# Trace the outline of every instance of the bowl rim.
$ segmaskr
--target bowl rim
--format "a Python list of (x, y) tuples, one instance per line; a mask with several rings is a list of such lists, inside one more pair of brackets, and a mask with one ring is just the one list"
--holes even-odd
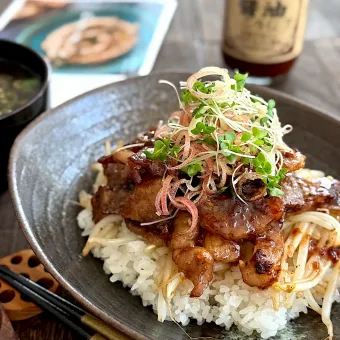
[[(15, 176), (17, 156), (22, 142), (27, 134), (44, 120), (50, 116), (56, 115), (60, 109), (80, 100), (91, 94), (113, 87), (122, 83), (134, 83), (137, 79), (160, 75), (164, 80), (167, 75), (179, 74), (183, 76), (184, 80), (190, 73), (181, 71), (177, 72), (164, 72), (154, 72), (148, 75), (139, 77), (135, 77), (106, 85), (90, 91), (71, 99), (55, 108), (48, 110), (33, 121), (26, 127), (22, 131), (18, 136), (15, 141), (10, 152), (8, 174), (9, 191), (16, 217), (23, 232), (32, 249), (46, 268), (59, 283), (65, 289), (83, 306), (92, 313), (123, 333), (137, 340), (149, 340), (149, 338), (132, 329), (126, 324), (124, 324), (107, 314), (90, 301), (73, 286), (63, 278), (62, 274), (58, 272), (53, 263), (49, 261), (39, 243), (35, 238), (27, 220), (24, 212), (18, 192), (17, 178)], [(268, 97), (272, 96), (281, 98), (291, 103), (298, 107), (302, 107), (313, 112), (320, 117), (334, 124), (340, 124), (340, 117), (334, 116), (305, 103), (303, 100), (297, 99), (292, 96), (270, 88), (256, 85), (251, 85), (247, 87), (255, 90), (260, 87), (263, 95)]]
[[(0, 44), (4, 43), (10, 46), (15, 46), (21, 48), (34, 55), (41, 63), (45, 69), (46, 76), (43, 80), (42, 85), (41, 85), (38, 93), (28, 102), (24, 105), (9, 113), (5, 115), (0, 115), (0, 122), (21, 112), (29, 107), (33, 104), (44, 95), (47, 89), (51, 79), (52, 67), (50, 63), (42, 56), (31, 48), (13, 41), (5, 39), (0, 39)], [(0, 59), (8, 60), (10, 59), (2, 58), (0, 54)]]

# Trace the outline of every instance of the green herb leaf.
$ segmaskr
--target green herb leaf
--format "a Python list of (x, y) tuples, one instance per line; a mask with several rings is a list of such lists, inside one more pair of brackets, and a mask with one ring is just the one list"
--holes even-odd
[(201, 132), (205, 125), (203, 124), (205, 123), (200, 122), (198, 123), (197, 123), (195, 128), (192, 130), (191, 131), (192, 134), (197, 135)]
[(226, 132), (228, 133), (224, 134), (224, 140), (229, 141), (232, 143), (236, 140), (236, 134), (233, 132)]
[(208, 144), (209, 145), (216, 145), (216, 140), (213, 138), (209, 136), (207, 137), (206, 137), (203, 139), (204, 143)]
[(203, 128), (203, 132), (207, 134), (209, 134), (215, 131), (216, 129), (215, 127), (211, 126), (205, 126), (205, 128)]
[(202, 87), (204, 87), (204, 83), (199, 81), (198, 81), (194, 83), (193, 88), (195, 91), (200, 91), (198, 90)]
[(180, 146), (174, 146), (170, 149), (170, 153), (172, 154), (177, 158), (179, 153), (181, 149)]
[(202, 102), (195, 110), (194, 108), (193, 114), (194, 118), (199, 118), (203, 116), (202, 110), (205, 106)]
[(195, 91), (203, 93), (208, 94), (212, 93), (214, 90), (215, 85), (214, 83), (206, 84), (202, 82), (198, 81), (194, 83), (193, 88)]
[(265, 170), (261, 167), (256, 167), (255, 169), (258, 174), (261, 175), (265, 175), (266, 174)]
[(230, 163), (234, 163), (236, 160), (238, 156), (233, 154), (229, 154), (231, 155), (227, 156), (227, 158)]
[(266, 159), (264, 154), (263, 153), (259, 153), (256, 158), (257, 159), (262, 163), (265, 162)]
[(255, 138), (260, 139), (262, 139), (267, 136), (267, 132), (264, 130), (262, 130), (256, 127), (253, 127), (252, 130), (252, 134), (253, 134)]
[(251, 153), (256, 153), (257, 152), (257, 148), (255, 146), (251, 145), (249, 145), (249, 149)]
[(261, 161), (259, 159), (255, 158), (256, 159), (253, 159), (252, 163), (255, 167), (259, 167), (261, 165)]
[(248, 78), (248, 73), (245, 74), (237, 73), (234, 75), (234, 79), (236, 82), (236, 86), (234, 85), (232, 85), (232, 89), (239, 91), (243, 89), (246, 82), (247, 76)]
[(281, 189), (277, 188), (272, 188), (274, 189), (270, 189), (269, 191), (272, 197), (273, 196), (282, 196), (284, 193)]
[(274, 108), (276, 104), (274, 100), (270, 99), (268, 102), (267, 109), (267, 115), (270, 115), (268, 116), (273, 117), (273, 108)]
[(209, 134), (215, 131), (216, 128), (212, 126), (208, 126), (201, 122), (199, 122), (195, 125), (197, 126), (192, 130), (191, 131), (192, 134), (197, 135), (201, 132), (206, 133), (204, 134)]
[(247, 142), (252, 137), (251, 133), (247, 132), (243, 132), (241, 137), (241, 141), (243, 142)]
[(281, 169), (278, 174), (278, 175), (281, 181), (282, 180), (285, 178), (285, 174), (286, 174), (288, 170), (285, 168), (281, 168)]
[(195, 102), (198, 100), (196, 97), (191, 94), (189, 90), (183, 90), (181, 96), (182, 96), (182, 100), (185, 105)]
[(230, 144), (228, 143), (221, 142), (220, 145), (222, 152), (223, 155), (225, 156), (229, 156), (230, 154)]
[(161, 140), (156, 140), (154, 144), (154, 149), (152, 153), (148, 151), (144, 151), (144, 152), (147, 157), (148, 158), (152, 160), (159, 159), (164, 162), (167, 156), (168, 146)]
[(272, 168), (271, 162), (270, 164), (267, 160), (263, 165), (263, 167), (262, 167), (267, 174), (271, 174)]
[(233, 144), (236, 139), (236, 135), (235, 132), (231, 131), (221, 136), (219, 136), (220, 146), (222, 150), (222, 154), (225, 156), (229, 156), (230, 154), (229, 150), (231, 150)]
[(218, 103), (218, 105), (221, 109), (225, 109), (225, 108), (229, 107), (229, 104), (226, 102), (222, 103)]
[(259, 140), (254, 141), (254, 144), (258, 146), (262, 146), (264, 143), (265, 142), (261, 139), (257, 139)]
[(262, 117), (260, 120), (260, 122), (261, 126), (265, 126), (267, 123), (269, 119), (268, 117)]
[[(230, 154), (227, 158), (230, 163), (234, 163), (238, 157), (242, 157), (231, 153)], [(241, 154), (242, 152), (241, 148), (237, 146), (235, 146), (230, 149), (232, 152), (239, 153)]]
[(153, 153), (147, 150), (144, 150), (143, 152), (146, 156), (147, 158), (153, 160), (154, 158)]
[(153, 152), (147, 151), (149, 150), (144, 150), (144, 153), (148, 159), (165, 161), (169, 154), (173, 154), (177, 157), (180, 150), (180, 146), (175, 146), (171, 147), (170, 144), (170, 138), (166, 139), (160, 139), (155, 141), (154, 146)]
[(240, 153), (241, 155), (242, 151), (241, 148), (239, 146), (236, 146), (232, 147), (231, 151), (235, 152), (236, 153)]
[(252, 119), (250, 119), (253, 124), (259, 117), (256, 113), (253, 117), (250, 118)]
[(191, 177), (195, 176), (198, 173), (202, 171), (202, 161), (200, 161), (189, 165), (182, 168), (181, 169), (182, 171), (186, 173)]

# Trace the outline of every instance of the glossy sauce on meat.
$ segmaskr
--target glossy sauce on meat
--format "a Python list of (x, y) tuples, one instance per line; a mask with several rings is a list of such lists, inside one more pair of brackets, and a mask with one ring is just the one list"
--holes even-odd
[(148, 176), (149, 177), (144, 177), (142, 182), (137, 184), (134, 189), (129, 195), (127, 199), (124, 203), (121, 208), (121, 213), (124, 218), (129, 219), (140, 222), (150, 222), (155, 221), (161, 219), (156, 213), (155, 203), (156, 197), (158, 193), (162, 187), (162, 178), (158, 177), (154, 177)]
[(214, 234), (207, 232), (205, 236), (204, 242), (204, 246), (206, 249), (212, 256), (216, 261), (225, 262), (235, 262), (239, 260), (240, 256), (240, 246), (235, 242), (230, 240), (224, 239), (221, 235)]
[(117, 186), (112, 187), (106, 186), (101, 186), (92, 198), (91, 200), (93, 209), (93, 218), (95, 223), (99, 222), (103, 218), (108, 215), (113, 214), (120, 214), (123, 204), (127, 201), (130, 196), (131, 191), (131, 187), (128, 185)]
[(175, 217), (173, 223), (173, 231), (170, 246), (173, 250), (173, 260), (178, 267), (179, 271), (183, 272), (187, 278), (193, 282), (194, 286), (193, 290), (191, 292), (191, 297), (196, 297), (201, 296), (204, 290), (213, 278), (213, 265), (214, 261), (210, 253), (205, 249), (196, 245), (199, 235), (199, 226), (191, 233), (186, 232), (190, 229), (191, 223), (191, 215), (185, 211), (179, 211)]
[(121, 207), (128, 198), (134, 187), (134, 184), (129, 175), (129, 170), (126, 164), (113, 163), (111, 155), (103, 157), (99, 160), (103, 166), (105, 175), (108, 181), (106, 186), (101, 186), (92, 198), (93, 214), (95, 223), (99, 222), (103, 218), (107, 215), (120, 213)]
[(265, 234), (257, 236), (254, 246), (254, 251), (251, 259), (247, 262), (240, 261), (240, 268), (244, 282), (250, 286), (255, 286), (264, 289), (270, 286), (277, 280), (280, 270), (280, 264), (284, 246), (284, 240), (280, 230), (280, 226), (277, 224), (273, 224), (270, 230)]
[(156, 161), (147, 159), (143, 151), (139, 151), (129, 158), (128, 163), (133, 178), (136, 183), (142, 183), (142, 177), (147, 174), (154, 176), (162, 177), (166, 169), (166, 167), (164, 163), (160, 161)]
[(201, 296), (204, 290), (209, 284), (213, 278), (213, 267), (214, 261), (212, 257), (208, 251), (204, 248), (200, 247), (191, 247), (193, 248), (177, 249), (173, 250), (173, 261), (177, 264), (179, 271), (183, 272), (186, 277), (194, 283), (194, 287), (190, 295), (192, 297), (197, 297)]
[(283, 168), (285, 168), (290, 172), (298, 170), (305, 167), (305, 163), (306, 157), (301, 153), (297, 150), (293, 150), (286, 151), (281, 150), (281, 152), (283, 156)]
[(198, 208), (200, 218), (201, 226), (210, 232), (220, 235), (226, 239), (235, 241), (243, 239), (248, 239), (266, 231), (267, 227), (271, 222), (280, 220), (283, 214), (283, 205), (281, 199), (277, 197), (264, 198), (245, 204), (235, 197), (228, 195), (220, 195), (207, 197), (201, 201)]
[(130, 220), (126, 220), (126, 224), (128, 229), (132, 232), (143, 237), (149, 243), (160, 247), (162, 246), (166, 246), (170, 240), (170, 232), (169, 234), (168, 224), (155, 224), (148, 226), (142, 226), (138, 223)]
[(186, 232), (190, 229), (191, 223), (191, 215), (186, 211), (179, 211), (173, 220), (172, 227), (173, 225), (173, 231), (171, 237), (171, 241), (170, 245), (172, 249), (177, 249), (190, 248), (194, 247), (197, 243), (199, 236), (200, 231), (200, 227), (198, 226), (190, 233)]
[[(104, 166), (104, 173), (108, 180), (106, 186), (100, 187), (92, 199), (94, 221), (97, 222), (108, 214), (122, 214), (129, 230), (142, 237), (148, 242), (157, 246), (168, 246), (172, 251), (172, 257), (179, 271), (195, 284), (190, 296), (196, 297), (200, 296), (213, 279), (214, 261), (225, 262), (238, 262), (244, 282), (251, 286), (255, 286), (265, 289), (276, 281), (280, 271), (280, 266), (284, 243), (280, 228), (284, 213), (289, 213), (322, 207), (335, 210), (340, 206), (340, 183), (329, 179), (308, 180), (302, 179), (293, 174), (288, 174), (282, 183), (283, 197), (271, 197), (267, 192), (267, 188), (257, 174), (251, 171), (238, 182), (236, 191), (247, 203), (228, 193), (204, 196), (197, 205), (199, 221), (195, 229), (191, 230), (192, 216), (186, 211), (179, 210), (173, 219), (161, 221), (165, 217), (157, 215), (155, 204), (156, 198), (162, 187), (166, 166), (164, 162), (147, 159), (143, 150), (152, 144), (153, 132), (134, 142), (145, 144), (130, 150), (124, 149), (98, 160)], [(296, 150), (282, 151), (283, 165), (290, 173), (304, 166), (305, 156)], [(332, 261), (338, 261), (340, 254), (340, 247), (319, 250)], [(253, 252), (247, 258), (242, 260), (240, 247), (248, 242), (252, 246)]]
[(323, 207), (328, 204), (333, 205), (331, 204), (337, 205), (339, 204), (338, 200), (340, 189), (339, 181), (326, 178), (314, 179), (302, 179), (293, 174), (288, 174), (281, 185), (284, 193), (282, 198), (286, 212), (296, 212)]

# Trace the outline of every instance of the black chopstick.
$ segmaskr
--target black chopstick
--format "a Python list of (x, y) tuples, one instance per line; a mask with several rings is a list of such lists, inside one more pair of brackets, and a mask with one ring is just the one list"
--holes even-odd
[[(15, 273), (5, 267), (0, 265), (0, 276), (12, 286), (26, 295), (39, 306), (39, 300), (43, 300), (45, 302), (42, 308), (52, 312), (51, 309), (68, 318), (66, 319), (74, 324), (80, 323), (94, 330), (102, 335), (106, 338), (112, 340), (126, 340), (129, 338), (113, 329), (100, 320), (87, 313), (82, 309), (74, 305), (68, 301), (53, 293), (21, 275)], [(95, 339), (103, 339), (103, 337), (99, 338), (97, 333)], [(92, 340), (94, 339), (92, 335)]]
[(47, 289), (30, 280), (24, 276), (16, 273), (12, 271), (6, 267), (0, 264), (0, 274), (3, 273), (7, 275), (13, 279), (18, 281), (39, 295), (51, 301), (56, 305), (61, 308), (68, 306), (73, 312), (81, 314), (87, 313), (82, 309), (57, 295), (53, 293)]
[(12, 286), (34, 302), (38, 306), (54, 315), (55, 317), (66, 325), (76, 333), (83, 339), (89, 340), (98, 339), (105, 340), (104, 337), (99, 338), (95, 335), (91, 334), (68, 318), (68, 314), (56, 307), (48, 301), (40, 296), (36, 293), (31, 290), (18, 281), (14, 280), (6, 274), (1, 271), (0, 277)]

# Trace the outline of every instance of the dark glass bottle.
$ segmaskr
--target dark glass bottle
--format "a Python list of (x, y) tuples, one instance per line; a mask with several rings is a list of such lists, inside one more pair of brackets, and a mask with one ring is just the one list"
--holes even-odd
[(268, 85), (281, 79), (288, 73), (302, 50), (304, 33), (306, 24), (308, 5), (309, 0), (226, 0), (222, 46), (222, 51), (226, 62), (230, 68), (238, 70), (243, 73), (248, 72), (252, 82)]

